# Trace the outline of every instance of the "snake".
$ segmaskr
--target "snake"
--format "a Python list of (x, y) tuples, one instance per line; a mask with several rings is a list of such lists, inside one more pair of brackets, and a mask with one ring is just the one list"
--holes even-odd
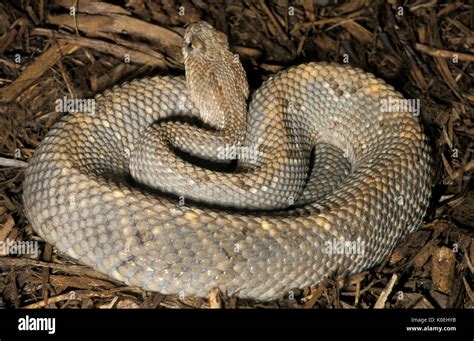
[(313, 62), (289, 67), (269, 77), (250, 96), (245, 71), (238, 56), (231, 52), (227, 36), (204, 21), (188, 24), (183, 41), (185, 76), (160, 75), (127, 81), (94, 97), (95, 110), (79, 110), (62, 115), (37, 147), (26, 168), (23, 189), (24, 210), (35, 232), (62, 253), (119, 281), (154, 292), (205, 297), (216, 287), (225, 295), (264, 301), (279, 299), (296, 289), (314, 286), (326, 278), (343, 278), (370, 269), (380, 262), (410, 233), (418, 229), (429, 207), (432, 172), (429, 142), (417, 114), (400, 106), (386, 105), (406, 101), (402, 95), (384, 81), (360, 69), (344, 64)]

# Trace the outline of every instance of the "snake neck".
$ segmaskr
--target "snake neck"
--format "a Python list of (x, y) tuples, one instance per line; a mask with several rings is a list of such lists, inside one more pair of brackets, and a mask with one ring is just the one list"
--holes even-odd
[(245, 144), (247, 121), (247, 101), (249, 93), (247, 79), (244, 69), (237, 56), (230, 52), (226, 36), (204, 23), (189, 28), (185, 36), (183, 51), (186, 76), (186, 84), (191, 98), (199, 112), (202, 121), (214, 129), (203, 129), (193, 126), (176, 122), (168, 122), (161, 125), (162, 135), (170, 145), (177, 149), (197, 157), (216, 161), (220, 159), (220, 151), (224, 148), (237, 146)]
[(243, 67), (239, 60), (238, 55), (235, 55), (230, 51), (226, 36), (205, 23), (200, 23), (189, 28), (185, 36), (185, 42), (183, 50), (187, 86), (193, 101), (196, 105), (200, 112), (200, 116), (203, 122), (217, 129), (233, 135), (238, 131), (243, 130), (246, 122), (247, 100), (249, 92), (246, 75)]

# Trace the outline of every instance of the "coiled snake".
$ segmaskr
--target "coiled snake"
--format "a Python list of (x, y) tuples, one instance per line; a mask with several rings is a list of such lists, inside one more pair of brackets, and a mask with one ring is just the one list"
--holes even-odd
[[(290, 289), (313, 285), (327, 276), (342, 277), (362, 271), (381, 261), (405, 235), (415, 230), (423, 217), (429, 201), (431, 172), (429, 149), (418, 118), (411, 112), (383, 109), (384, 101), (402, 100), (402, 96), (390, 86), (372, 75), (345, 65), (311, 63), (290, 68), (268, 79), (254, 94), (247, 109), (248, 90), (243, 68), (229, 50), (226, 36), (202, 21), (187, 27), (183, 50), (187, 77), (155, 77), (131, 81), (96, 96), (96, 112), (78, 112), (65, 115), (49, 132), (29, 162), (24, 183), (25, 211), (35, 231), (59, 250), (80, 261), (127, 284), (162, 293), (204, 296), (216, 286), (229, 295), (265, 300), (279, 298)], [(235, 149), (240, 159), (234, 171), (223, 160), (235, 158)], [(200, 118), (205, 124), (195, 125), (186, 117)], [(198, 160), (210, 159), (209, 165)]]

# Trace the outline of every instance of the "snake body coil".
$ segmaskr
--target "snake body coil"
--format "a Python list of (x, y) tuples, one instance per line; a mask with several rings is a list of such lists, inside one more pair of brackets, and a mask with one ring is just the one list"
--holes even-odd
[[(189, 26), (185, 39), (187, 78), (194, 71), (200, 86), (190, 85), (182, 78), (160, 77), (131, 81), (97, 96), (95, 113), (80, 112), (67, 115), (51, 129), (31, 159), (24, 183), (25, 211), (36, 232), (59, 250), (121, 281), (166, 294), (176, 293), (204, 296), (215, 286), (230, 295), (266, 300), (281, 297), (288, 289), (313, 285), (326, 276), (340, 277), (359, 272), (380, 262), (405, 235), (415, 230), (423, 217), (429, 201), (431, 174), (429, 148), (417, 117), (410, 112), (382, 110), (384, 101), (402, 100), (401, 94), (374, 76), (348, 66), (310, 63), (285, 70), (266, 81), (253, 95), (246, 120), (240, 116), (245, 108), (246, 89), (236, 82), (242, 74), (233, 66), (215, 71), (216, 79), (202, 75), (189, 62), (201, 52), (220, 59), (211, 47), (213, 36), (228, 51), (221, 35), (204, 22)], [(255, 158), (242, 161), (243, 169), (235, 173), (221, 172), (197, 166), (174, 155), (170, 143), (190, 153), (213, 158), (219, 146), (230, 142), (231, 136), (255, 153)], [(195, 116), (214, 126), (215, 131), (177, 122), (154, 123), (177, 116)], [(165, 193), (171, 189), (193, 200), (183, 202)]]

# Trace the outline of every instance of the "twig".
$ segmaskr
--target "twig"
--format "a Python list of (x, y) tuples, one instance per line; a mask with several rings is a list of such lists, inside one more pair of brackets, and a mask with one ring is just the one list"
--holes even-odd
[(474, 275), (474, 267), (469, 258), (467, 251), (463, 249), (464, 257), (466, 263), (472, 275)]
[(138, 19), (122, 15), (111, 14), (105, 15), (89, 15), (76, 13), (76, 15), (73, 19), (69, 14), (53, 15), (48, 16), (47, 22), (54, 25), (67, 26), (75, 28), (75, 20), (77, 20), (77, 24), (80, 31), (97, 36), (99, 34), (122, 34), (126, 31), (128, 35), (135, 37), (139, 37), (147, 40), (166, 52), (167, 55), (177, 61), (182, 60), (181, 46), (182, 38), (179, 34), (167, 28), (149, 23)]
[(431, 56), (444, 58), (449, 59), (453, 59), (454, 57), (458, 57), (456, 58), (461, 61), (474, 62), (474, 55), (446, 50), (439, 49), (435, 48), (425, 45), (417, 43), (416, 42), (415, 47), (416, 49), (421, 52), (427, 54)]
[(383, 309), (390, 293), (391, 293), (396, 282), (398, 278), (396, 274), (393, 274), (389, 282), (385, 288), (383, 290), (377, 300), (374, 306), (374, 309)]
[(463, 283), (467, 293), (471, 301), (471, 304), (474, 303), (474, 295), (473, 291), (469, 285), (464, 275), (463, 278)]
[(95, 297), (104, 298), (116, 297), (117, 293), (109, 291), (103, 291), (105, 292), (97, 291), (73, 291), (55, 296), (49, 298), (47, 302), (43, 300), (21, 307), (24, 309), (33, 309), (42, 308), (50, 304), (59, 303), (57, 302), (72, 300), (82, 300), (86, 298), (91, 298)]
[(20, 160), (12, 159), (11, 159), (0, 157), (0, 166), (7, 167), (11, 167), (26, 168), (28, 165), (28, 163)]
[(291, 35), (295, 35), (299, 29), (306, 29), (318, 26), (329, 24), (334, 24), (343, 23), (349, 20), (354, 20), (361, 16), (364, 12), (364, 10), (360, 10), (350, 14), (345, 17), (341, 17), (327, 18), (309, 22), (301, 23), (297, 23), (291, 31), (290, 33)]
[(16, 258), (0, 257), (0, 265), (5, 266), (31, 266), (44, 267), (70, 273), (102, 279), (109, 281), (113, 283), (120, 283), (115, 281), (108, 276), (104, 274), (99, 273), (92, 269), (88, 267), (84, 266), (73, 265), (67, 264), (49, 263), (27, 258)]
[(287, 42), (288, 38), (280, 25), (284, 25), (284, 23), (280, 23), (275, 16), (268, 7), (263, 0), (260, 0), (260, 5), (263, 10), (268, 16), (273, 24), (275, 28), (278, 32), (279, 37), (284, 41)]
[(102, 53), (112, 55), (119, 59), (123, 59), (125, 55), (129, 55), (131, 60), (135, 63), (146, 65), (157, 66), (160, 68), (166, 68), (163, 55), (150, 49), (145, 50), (141, 44), (131, 42), (129, 46), (124, 46), (113, 44), (100, 40), (56, 33), (52, 30), (37, 28), (32, 31), (32, 35), (36, 35), (52, 37), (62, 43), (70, 43), (95, 50)]

